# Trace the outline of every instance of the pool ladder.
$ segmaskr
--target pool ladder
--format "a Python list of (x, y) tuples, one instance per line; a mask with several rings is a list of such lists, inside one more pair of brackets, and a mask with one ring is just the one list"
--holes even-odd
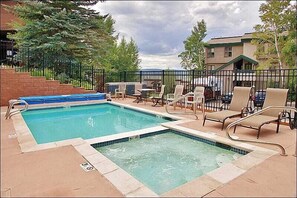
[[(279, 147), (281, 150), (281, 155), (283, 156), (287, 156), (285, 149), (281, 144), (270, 142), (258, 141), (242, 139), (236, 139), (232, 137), (229, 133), (229, 130), (236, 125), (241, 123), (243, 121), (250, 117), (261, 114), (262, 113), (269, 110), (270, 109), (276, 109), (293, 111), (296, 113), (297, 113), (297, 109), (293, 107), (285, 106), (269, 106), (255, 113), (242, 118), (231, 123), (227, 126), (226, 130), (226, 134), (228, 138), (234, 141), (244, 142), (253, 143), (263, 144), (275, 146)], [(296, 157), (297, 153), (297, 146), (295, 152), (294, 156)], [(297, 132), (297, 129), (296, 130)]]
[[(12, 116), (25, 111), (27, 110), (29, 105), (28, 104), (26, 101), (22, 100), (12, 99), (13, 100), (9, 100), (9, 105), (6, 112), (5, 117), (6, 119), (10, 119)], [(25, 104), (25, 106), (23, 108), (19, 109), (12, 110), (14, 109), (14, 105), (16, 105), (17, 104)]]

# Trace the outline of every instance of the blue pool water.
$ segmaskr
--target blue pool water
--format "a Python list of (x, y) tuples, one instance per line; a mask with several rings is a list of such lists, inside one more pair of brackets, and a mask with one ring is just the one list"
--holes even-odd
[[(200, 138), (196, 139), (188, 135), (180, 135), (182, 134), (167, 129), (164, 133), (153, 135), (139, 139), (106, 145), (106, 143), (101, 143), (93, 145), (96, 149), (134, 177), (140, 181), (159, 195), (186, 183), (242, 156), (242, 154), (237, 153), (235, 149), (227, 145), (219, 144), (210, 141), (206, 141)], [(245, 153), (241, 149), (239, 153)]]
[(142, 129), (159, 125), (162, 123), (170, 121), (169, 119), (158, 117), (154, 115), (132, 110), (109, 104), (99, 104), (95, 105), (90, 105), (54, 108), (30, 110), (22, 113), (24, 119), (35, 139), (38, 144), (52, 142), (74, 138), (79, 138), (88, 139), (136, 130)]

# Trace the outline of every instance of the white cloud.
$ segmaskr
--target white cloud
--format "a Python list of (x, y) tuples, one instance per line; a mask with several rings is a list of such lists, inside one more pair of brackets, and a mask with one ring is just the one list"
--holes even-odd
[(116, 22), (115, 27), (116, 31), (128, 39), (131, 37), (135, 40), (139, 48), (142, 68), (168, 68), (166, 67), (180, 68), (180, 59), (176, 56), (184, 50), (183, 41), (191, 34), (191, 30), (198, 21), (205, 20), (207, 27), (207, 34), (206, 41), (213, 37), (230, 36), (241, 35), (247, 32), (253, 31), (253, 26), (260, 23), (258, 11), (261, 1), (105, 1), (94, 6), (93, 8), (103, 14), (110, 13)]
[(154, 55), (140, 54), (141, 62), (140, 64), (142, 69), (181, 69), (179, 66), (180, 60), (177, 56), (176, 54), (170, 55)]

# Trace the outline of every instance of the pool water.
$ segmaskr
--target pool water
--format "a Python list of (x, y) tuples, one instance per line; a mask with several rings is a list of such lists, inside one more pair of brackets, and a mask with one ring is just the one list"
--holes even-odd
[(119, 106), (108, 104), (98, 104), (96, 105), (87, 105), (67, 107), (30, 110), (22, 113), (24, 119), (36, 141), (38, 144), (52, 142), (80, 137), (84, 139), (88, 139), (120, 133), (142, 129), (160, 125), (162, 123), (170, 121), (169, 119), (158, 117), (154, 115), (119, 107)]
[(94, 146), (97, 150), (119, 166), (159, 195), (188, 182), (240, 157), (242, 155), (227, 149), (208, 144), (176, 133), (168, 130), (168, 132), (134, 140), (102, 146)]

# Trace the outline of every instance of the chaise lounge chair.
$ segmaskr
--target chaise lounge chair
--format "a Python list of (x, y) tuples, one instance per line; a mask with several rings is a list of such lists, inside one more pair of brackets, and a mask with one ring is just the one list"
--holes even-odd
[[(257, 140), (259, 137), (261, 128), (264, 124), (268, 124), (272, 122), (277, 122), (277, 126), (276, 133), (280, 132), (279, 131), (279, 127), (280, 121), (282, 117), (282, 113), (283, 112), (278, 109), (270, 109), (258, 115), (252, 116), (241, 122), (240, 125), (246, 127), (258, 130), (257, 136)], [(263, 109), (270, 106), (285, 106), (286, 104), (288, 89), (267, 88), (266, 95), (263, 106)], [(236, 125), (234, 128), (234, 134), (236, 130)]]
[[(170, 102), (174, 102), (174, 103), (173, 104), (175, 110), (176, 104), (178, 101), (177, 102), (176, 100), (182, 96), (183, 95), (183, 91), (184, 87), (183, 85), (176, 85), (174, 93), (167, 94), (166, 99), (167, 104), (171, 103)], [(174, 101), (176, 101), (175, 103)]]
[(151, 96), (150, 99), (152, 100), (153, 104), (152, 106), (156, 106), (159, 102), (160, 105), (163, 105), (163, 97), (165, 89), (165, 85), (162, 85), (161, 88), (161, 90), (159, 94), (155, 96)]
[(229, 110), (225, 110), (216, 112), (206, 113), (204, 117), (203, 126), (204, 126), (206, 120), (209, 120), (218, 122), (222, 122), (222, 130), (223, 130), (225, 122), (228, 118), (239, 117), (237, 116), (243, 117), (244, 110), (247, 109), (248, 102), (250, 97), (251, 87), (234, 87), (234, 91), (232, 99), (230, 105)]

